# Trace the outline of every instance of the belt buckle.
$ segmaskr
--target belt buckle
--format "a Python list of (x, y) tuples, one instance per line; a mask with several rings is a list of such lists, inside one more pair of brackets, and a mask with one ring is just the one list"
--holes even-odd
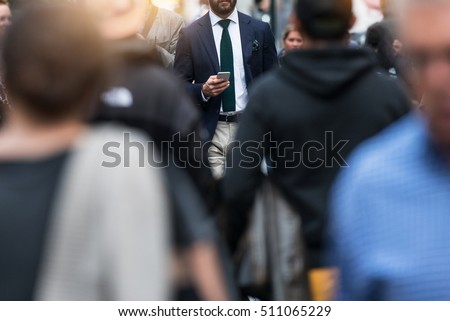
[(227, 122), (228, 120), (229, 119), (235, 119), (235, 122), (237, 122), (239, 117), (239, 112), (231, 112), (233, 113), (228, 113), (227, 116)]
[(240, 113), (238, 112), (232, 112), (228, 113), (224, 113), (220, 115), (223, 117), (224, 117), (226, 123), (234, 122), (236, 122), (232, 120), (235, 119), (237, 122)]

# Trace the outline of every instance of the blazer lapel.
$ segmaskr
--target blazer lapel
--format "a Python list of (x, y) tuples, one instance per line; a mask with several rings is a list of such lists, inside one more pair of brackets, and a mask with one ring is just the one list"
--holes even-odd
[(252, 79), (251, 70), (252, 48), (255, 37), (253, 30), (249, 25), (251, 23), (251, 19), (245, 15), (239, 12), (239, 25), (240, 29), (241, 39), (243, 54), (247, 86), (251, 83)]
[(217, 73), (220, 71), (219, 60), (217, 55), (217, 51), (216, 47), (210, 18), (208, 13), (202, 17), (199, 21), (200, 27), (198, 30), (201, 42), (214, 69), (214, 72)]

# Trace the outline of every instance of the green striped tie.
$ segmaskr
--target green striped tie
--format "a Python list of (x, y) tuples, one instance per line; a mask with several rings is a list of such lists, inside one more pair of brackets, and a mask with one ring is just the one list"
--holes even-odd
[(222, 107), (224, 112), (231, 112), (236, 111), (236, 104), (235, 89), (234, 74), (233, 51), (232, 43), (228, 28), (230, 24), (231, 20), (228, 19), (219, 21), (219, 23), (223, 29), (221, 41), (220, 51), (221, 71), (224, 72), (229, 72), (231, 73), (229, 81), (230, 81), (230, 87), (223, 93), (222, 98)]

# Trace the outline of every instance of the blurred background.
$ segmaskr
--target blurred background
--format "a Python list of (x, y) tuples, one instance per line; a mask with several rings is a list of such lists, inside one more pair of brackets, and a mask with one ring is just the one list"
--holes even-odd
[[(238, 9), (242, 12), (264, 21), (270, 23), (276, 37), (277, 45), (281, 47), (281, 42), (282, 36), (285, 26), (289, 24), (290, 15), (294, 4), (294, 0), (238, 0)], [(357, 23), (351, 31), (352, 34), (357, 35), (366, 31), (369, 26), (376, 22), (381, 21), (383, 17), (380, 8), (380, 0), (354, 0), (354, 12), (357, 17)], [(208, 0), (152, 0), (155, 5), (174, 11), (183, 16), (186, 22), (189, 23), (201, 17), (208, 9)], [(10, 0), (13, 10), (19, 9), (22, 4), (35, 0)]]

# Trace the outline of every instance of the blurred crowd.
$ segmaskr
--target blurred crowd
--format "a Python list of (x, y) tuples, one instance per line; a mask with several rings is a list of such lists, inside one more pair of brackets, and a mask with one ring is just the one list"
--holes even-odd
[(450, 217), (450, 0), (381, 0), (384, 18), (362, 32), (350, 33), (356, 23), (352, 0), (295, 0), (290, 22), (283, 35), (283, 47), (278, 51), (270, 25), (236, 10), (237, 0), (209, 0), (207, 12), (189, 25), (178, 14), (154, 5), (151, 0), (22, 1), (12, 16), (8, 0), (0, 1), (0, 300), (450, 300), (450, 248), (448, 228)]

